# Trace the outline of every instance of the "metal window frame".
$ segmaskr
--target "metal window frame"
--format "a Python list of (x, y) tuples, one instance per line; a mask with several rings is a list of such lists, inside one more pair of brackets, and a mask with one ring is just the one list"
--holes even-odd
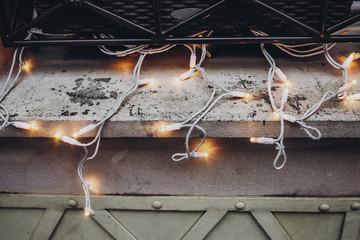
[[(321, 5), (319, 23), (319, 29), (315, 29), (297, 20), (269, 5), (259, 0), (243, 0), (244, 3), (253, 5), (277, 17), (295, 27), (303, 31), (308, 36), (269, 36), (263, 37), (259, 36), (243, 37), (210, 37), (206, 38), (188, 37), (172, 37), (171, 34), (182, 29), (198, 19), (218, 11), (233, 1), (231, 0), (221, 0), (170, 28), (163, 30), (160, 15), (160, 5), (159, 0), (153, 0), (153, 9), (155, 24), (155, 31), (143, 27), (116, 14), (110, 12), (92, 3), (91, 0), (62, 0), (56, 5), (41, 15), (15, 30), (11, 29), (10, 24), (6, 16), (8, 15), (4, 6), (4, 0), (0, 0), (0, 33), (4, 47), (51, 45), (112, 45), (135, 44), (162, 44), (193, 43), (200, 44), (204, 43), (227, 44), (277, 43), (307, 43), (312, 42), (316, 43), (349, 42), (360, 42), (360, 35), (332, 35), (336, 32), (360, 21), (360, 13), (348, 18), (333, 26), (327, 26), (327, 21), (329, 0), (321, 0)], [(22, 36), (38, 23), (45, 20), (53, 15), (65, 6), (71, 4), (82, 7), (102, 16), (127, 26), (134, 31), (143, 35), (145, 37), (139, 38), (87, 39), (64, 39), (58, 40), (54, 39), (44, 40), (20, 40), (18, 36)], [(19, 3), (14, 12), (19, 12)]]

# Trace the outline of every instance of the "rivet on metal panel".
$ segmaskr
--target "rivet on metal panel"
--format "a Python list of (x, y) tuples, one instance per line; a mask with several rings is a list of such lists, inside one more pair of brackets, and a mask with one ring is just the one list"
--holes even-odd
[(68, 206), (72, 207), (76, 207), (77, 206), (77, 202), (74, 200), (70, 199), (69, 201), (68, 199)]
[(351, 207), (353, 210), (359, 210), (360, 208), (360, 203), (358, 202), (356, 202), (352, 204)]
[(235, 204), (235, 208), (239, 210), (243, 210), (246, 206), (244, 202), (239, 202)]
[(155, 209), (160, 209), (162, 207), (162, 203), (158, 201), (154, 201), (152, 204), (152, 207)]
[(331, 207), (327, 204), (321, 204), (319, 208), (320, 211), (328, 211), (330, 208)]

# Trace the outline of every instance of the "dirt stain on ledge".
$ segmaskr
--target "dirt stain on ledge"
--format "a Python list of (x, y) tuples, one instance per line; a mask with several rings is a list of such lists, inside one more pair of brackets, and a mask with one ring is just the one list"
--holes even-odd
[(98, 102), (98, 100), (113, 98), (113, 99), (117, 99), (118, 94), (114, 91), (107, 93), (105, 90), (106, 87), (104, 83), (109, 83), (112, 78), (87, 78), (86, 80), (83, 78), (79, 78), (75, 80), (75, 87), (72, 88), (73, 92), (72, 90), (65, 93), (70, 97), (70, 101), (74, 103), (80, 103), (80, 107), (86, 104), (89, 106), (94, 106), (94, 101)]

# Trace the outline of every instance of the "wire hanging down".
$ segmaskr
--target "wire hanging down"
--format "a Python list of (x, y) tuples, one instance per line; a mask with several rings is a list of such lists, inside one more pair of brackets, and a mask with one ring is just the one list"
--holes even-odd
[[(311, 139), (318, 140), (322, 137), (319, 129), (306, 123), (308, 119), (320, 110), (324, 103), (329, 102), (334, 99), (353, 101), (360, 101), (360, 93), (348, 95), (357, 82), (353, 79), (349, 79), (348, 72), (350, 65), (360, 57), (360, 52), (350, 54), (343, 63), (339, 63), (331, 56), (329, 51), (334, 47), (336, 43), (319, 45), (315, 43), (297, 44), (292, 44), (275, 43), (274, 45), (282, 51), (294, 57), (305, 58), (322, 54), (331, 66), (341, 71), (342, 77), (337, 89), (325, 92), (315, 104), (307, 109), (301, 116), (293, 116), (285, 111), (294, 81), (290, 82), (284, 71), (277, 66), (275, 60), (266, 49), (264, 44), (260, 44), (260, 49), (270, 66), (267, 75), (267, 96), (270, 102), (271, 113), (280, 124), (278, 137), (250, 137), (251, 143), (274, 145), (277, 152), (273, 162), (273, 167), (278, 170), (283, 168), (287, 161), (284, 141), (285, 131), (285, 121), (298, 125)], [(206, 115), (223, 101), (241, 100), (245, 102), (252, 100), (251, 93), (239, 89), (231, 90), (212, 80), (203, 66), (206, 56), (210, 57), (205, 44), (198, 45), (178, 44), (188, 49), (190, 53), (189, 65), (190, 69), (176, 78), (176, 83), (184, 83), (200, 75), (205, 83), (210, 85), (212, 90), (205, 104), (183, 121), (161, 126), (159, 132), (168, 132), (188, 129), (185, 138), (185, 152), (172, 154), (172, 160), (177, 162), (192, 158), (204, 158), (211, 157), (209, 152), (201, 151), (201, 147), (205, 143), (207, 136), (206, 130), (199, 125)], [(67, 144), (83, 148), (85, 153), (78, 165), (77, 171), (82, 185), (85, 197), (85, 216), (94, 215), (90, 200), (91, 185), (83, 173), (85, 163), (97, 156), (100, 145), (102, 131), (105, 125), (119, 110), (125, 101), (142, 85), (149, 85), (153, 83), (153, 79), (140, 77), (141, 69), (144, 60), (147, 55), (163, 53), (174, 48), (177, 44), (170, 44), (166, 45), (153, 47), (148, 45), (125, 45), (119, 50), (111, 50), (108, 46), (99, 45), (98, 49), (103, 53), (111, 56), (122, 57), (138, 53), (139, 58), (133, 70), (131, 84), (122, 94), (116, 103), (100, 121), (89, 124), (74, 132), (72, 136), (67, 136), (58, 131), (53, 137)], [(31, 73), (31, 65), (29, 61), (23, 61), (24, 48), (17, 48), (14, 52), (8, 75), (0, 92), (0, 119), (1, 123), (0, 131), (9, 126), (32, 131), (41, 130), (35, 122), (29, 122), (11, 121), (9, 112), (3, 102), (18, 82), (23, 71)], [(191, 149), (191, 141), (194, 131), (199, 131), (201, 135), (200, 141), (195, 147)], [(25, 41), (29, 40), (35, 35), (52, 35), (37, 29), (31, 29)], [(96, 132), (94, 138), (85, 144), (79, 138), (92, 131)], [(344, 35), (360, 30), (360, 28), (348, 28), (336, 32), (335, 35)], [(93, 35), (94, 39), (114, 39), (111, 34), (102, 33)], [(203, 31), (191, 36), (195, 38), (201, 35), (209, 38), (213, 31)], [(281, 93), (277, 97), (272, 89), (274, 84), (281, 85)], [(268, 34), (258, 30), (251, 30), (255, 36), (268, 37)], [(94, 147), (93, 154), (89, 156), (89, 147)], [(201, 56), (197, 58), (197, 49), (201, 49)]]

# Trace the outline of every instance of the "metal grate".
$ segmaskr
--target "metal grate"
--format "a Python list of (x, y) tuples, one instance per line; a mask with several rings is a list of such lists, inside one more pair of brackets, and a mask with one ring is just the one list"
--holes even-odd
[[(38, 14), (37, 18), (18, 19), (19, 13), (28, 13), (20, 16), (32, 15), (28, 12), (33, 8), (25, 9), (23, 5), (7, 0), (0, 0), (2, 25), (1, 31), (4, 45), (9, 46), (60, 44), (82, 45), (113, 44), (138, 44), (177, 43), (247, 43), (270, 42), (340, 42), (359, 41), (360, 36), (338, 36), (332, 34), (360, 20), (360, 14), (354, 15), (350, 13), (352, 1), (346, 0), (323, 0), (319, 1), (309, 0), (302, 1), (290, 0), (275, 1), (271, 0), (243, 0), (239, 1), (221, 0), (145, 0), (138, 1), (128, 0), (84, 0), (35, 0), (32, 6)], [(57, 34), (74, 33), (71, 39), (56, 38), (27, 41), (22, 41), (27, 31), (34, 27), (39, 28), (48, 33)], [(189, 38), (189, 36), (204, 30), (213, 30), (212, 36), (208, 38)], [(109, 33), (116, 37), (113, 39), (94, 39), (92, 34)], [(256, 37), (251, 34), (250, 29), (261, 30), (269, 34), (269, 37)], [(8, 5), (16, 5), (13, 9)]]

